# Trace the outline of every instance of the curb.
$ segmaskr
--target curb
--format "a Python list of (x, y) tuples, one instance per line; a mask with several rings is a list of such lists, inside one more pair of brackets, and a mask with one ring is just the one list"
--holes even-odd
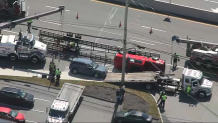
[[(0, 78), (0, 80), (9, 81), (18, 82), (22, 82), (23, 83), (35, 85), (45, 87), (49, 87), (41, 84), (39, 84), (33, 83), (25, 81), (18, 80), (6, 79)], [(111, 101), (104, 99), (96, 97), (86, 94), (83, 94), (81, 95), (89, 97), (103, 101), (109, 102), (112, 103), (116, 103), (116, 101)], [(61, 90), (53, 87), (50, 87), (52, 89), (59, 90)]]
[[(0, 80), (8, 81), (21, 82), (23, 83), (35, 85), (45, 87), (49, 87), (41, 84), (39, 84), (33, 83), (25, 81), (19, 80), (6, 79), (0, 78)], [(50, 87), (51, 89), (60, 90), (60, 89), (52, 87)]]
[(109, 102), (112, 103), (117, 103), (115, 101), (111, 101), (104, 99), (96, 97), (86, 94), (81, 94), (84, 96), (90, 97), (96, 99), (103, 101)]
[[(158, 107), (158, 111), (161, 119), (160, 118), (161, 122), (162, 123), (164, 123), (162, 117), (161, 112), (160, 114), (160, 109)], [(157, 102), (156, 98), (149, 92), (154, 99), (156, 103)]]

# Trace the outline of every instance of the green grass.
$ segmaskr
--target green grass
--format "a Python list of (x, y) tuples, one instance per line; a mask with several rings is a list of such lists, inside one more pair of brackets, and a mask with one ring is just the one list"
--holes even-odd
[[(149, 114), (155, 117), (160, 118), (160, 115), (159, 115), (157, 106), (155, 101), (151, 95), (149, 93), (134, 89), (126, 88), (126, 91), (130, 93), (134, 94), (142, 98), (143, 99), (148, 103), (150, 107), (149, 112)], [(52, 84), (52, 87), (57, 88), (61, 88), (64, 82), (86, 86), (99, 86), (115, 88), (113, 87), (118, 88), (118, 87), (114, 85), (102, 82), (87, 81), (75, 80), (61, 80), (60, 83), (60, 87), (54, 87)], [(24, 77), (12, 76), (8, 76), (0, 75), (0, 78), (3, 79), (17, 80), (24, 81), (32, 83), (40, 84), (43, 85), (48, 86), (50, 85), (50, 81), (46, 79), (37, 78), (29, 77)]]

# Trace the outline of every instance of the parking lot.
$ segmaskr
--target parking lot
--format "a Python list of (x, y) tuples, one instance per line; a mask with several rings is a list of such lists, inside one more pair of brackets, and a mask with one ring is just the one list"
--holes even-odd
[[(48, 91), (48, 88), (39, 86), (26, 84), (17, 82), (10, 82), (0, 81), (0, 88), (1, 88), (5, 86), (16, 87), (22, 89), (26, 92), (33, 94), (35, 97), (35, 103), (33, 108), (28, 108), (24, 106), (15, 105), (0, 103), (0, 106), (5, 107), (11, 108), (12, 109), (17, 110), (22, 113), (23, 113), (26, 119), (27, 123), (32, 123), (39, 122), (37, 123), (45, 122), (47, 117), (46, 108), (46, 107), (50, 107), (53, 101), (56, 97), (59, 91), (58, 90), (50, 89)], [(111, 122), (115, 104), (95, 99), (89, 97), (83, 96), (83, 99), (73, 119), (73, 122)]]

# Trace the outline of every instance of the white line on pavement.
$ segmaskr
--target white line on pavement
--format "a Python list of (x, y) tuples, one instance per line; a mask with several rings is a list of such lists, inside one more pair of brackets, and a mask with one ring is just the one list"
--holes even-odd
[[(166, 32), (166, 31), (154, 28), (152, 28), (153, 30), (161, 31), (162, 32)], [(140, 26), (143, 28), (144, 28), (150, 29), (152, 29), (151, 28), (152, 27)]]
[[(27, 108), (25, 108), (17, 106), (10, 105), (1, 103), (0, 104), (1, 105), (9, 107), (19, 108), (20, 110), (24, 109), (25, 110), (30, 110)], [(42, 111), (34, 109), (30, 109), (31, 111), (40, 112), (45, 112), (43, 111)]]
[[(105, 22), (103, 27), (100, 32), (98, 36), (99, 37), (104, 29), (107, 23), (108, 19), (109, 18), (111, 14), (114, 9), (114, 7), (113, 7), (108, 16)], [(96, 38), (95, 42), (97, 42), (99, 38)]]
[(36, 100), (45, 101), (45, 102), (49, 102), (51, 101), (43, 99), (37, 98), (33, 98)]
[(116, 13), (118, 8), (116, 8), (116, 9), (112, 15), (110, 16), (109, 21), (111, 25), (111, 21)]
[(39, 18), (38, 22), (39, 21), (51, 24), (57, 25), (61, 25), (61, 24), (49, 21), (40, 20)]
[[(184, 70), (184, 67), (180, 66), (176, 66), (179, 68), (183, 68)], [(168, 64), (165, 65), (172, 66), (174, 65)]]
[(145, 42), (134, 40), (130, 39), (130, 41), (137, 42), (150, 45), (156, 45), (154, 44), (153, 44)]
[[(48, 8), (53, 8), (58, 9), (60, 8), (49, 6), (45, 6)], [(64, 10), (67, 11), (71, 11), (69, 10)]]
[(32, 123), (36, 123), (38, 122), (27, 120), (24, 121)]
[(204, 0), (207, 2), (218, 3), (218, 1), (216, 1)]

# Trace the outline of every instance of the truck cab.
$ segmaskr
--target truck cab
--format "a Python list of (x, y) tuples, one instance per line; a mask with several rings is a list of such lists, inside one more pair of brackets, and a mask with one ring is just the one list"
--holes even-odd
[(47, 114), (48, 112), (48, 117), (46, 121), (46, 123), (67, 123), (69, 122), (68, 119), (70, 115), (69, 103), (68, 101), (56, 99), (53, 103), (49, 111), (49, 108), (46, 109)]
[(204, 97), (212, 95), (213, 82), (203, 77), (203, 73), (202, 72), (198, 70), (194, 70), (186, 68), (183, 71), (182, 79), (183, 89), (185, 92), (188, 85), (190, 85), (192, 89), (191, 94), (198, 96), (202, 98), (204, 98)]

